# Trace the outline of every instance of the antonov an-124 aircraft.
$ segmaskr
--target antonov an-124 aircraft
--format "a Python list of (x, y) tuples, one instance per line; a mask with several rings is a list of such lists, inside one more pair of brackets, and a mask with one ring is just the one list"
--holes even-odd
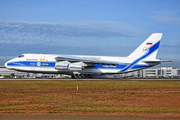
[(73, 55), (62, 55), (40, 54), (23, 54), (5, 63), (6, 68), (15, 70), (20, 71), (35, 73), (39, 73), (60, 74), (64, 74), (71, 75), (73, 79), (77, 76), (82, 76), (80, 75), (87, 76), (95, 75), (110, 74), (119, 74), (138, 70), (143, 69), (154, 66), (162, 62), (166, 62), (159, 59), (156, 59), (156, 57), (160, 43), (160, 40), (162, 36), (162, 33), (154, 33), (148, 38), (135, 50), (128, 56), (126, 57), (121, 57), (99, 56), (95, 56)]

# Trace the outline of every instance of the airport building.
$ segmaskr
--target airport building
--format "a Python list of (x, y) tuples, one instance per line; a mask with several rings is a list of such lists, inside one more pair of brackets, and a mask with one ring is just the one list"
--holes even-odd
[(5, 66), (0, 66), (0, 78), (67, 78), (71, 77), (67, 75), (55, 74), (49, 74), (35, 73), (22, 72), (18, 71), (12, 70), (7, 69)]
[(180, 76), (180, 69), (169, 67), (160, 67), (162, 68), (148, 69), (143, 70), (144, 72), (143, 73), (143, 77), (150, 76), (161, 76), (165, 77), (176, 76)]
[[(130, 77), (134, 78), (133, 77), (137, 78), (138, 77), (145, 78), (149, 77), (154, 78), (164, 77), (167, 78), (180, 77), (180, 68), (164, 67), (160, 67), (162, 68), (155, 68), (145, 69), (137, 71), (121, 74), (115, 75), (112, 76), (115, 77)], [(21, 72), (13, 70), (10, 70), (4, 67), (5, 66), (0, 66), (0, 78), (2, 78), (10, 76), (14, 76), (18, 78), (55, 78), (70, 77), (66, 75), (54, 74), (49, 74), (33, 73)], [(110, 77), (112, 77), (111, 75)]]
[(136, 77), (144, 77), (142, 78), (151, 77), (157, 78), (160, 77), (180, 77), (180, 68), (164, 67), (160, 67), (162, 68), (150, 68), (141, 70), (128, 73), (123, 74), (120, 76), (131, 77), (129, 76)]

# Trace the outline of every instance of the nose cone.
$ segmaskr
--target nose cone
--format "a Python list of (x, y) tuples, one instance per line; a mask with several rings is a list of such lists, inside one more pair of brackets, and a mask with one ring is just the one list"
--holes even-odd
[(9, 62), (7, 62), (3, 65), (7, 68), (7, 63)]
[(11, 63), (12, 63), (14, 59), (7, 61), (4, 65), (6, 68), (11, 69), (12, 68)]

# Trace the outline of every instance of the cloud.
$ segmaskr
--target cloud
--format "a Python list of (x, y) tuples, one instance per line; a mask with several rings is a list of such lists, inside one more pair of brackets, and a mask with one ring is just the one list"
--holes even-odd
[(154, 12), (154, 15), (152, 16), (151, 17), (156, 21), (169, 24), (173, 24), (180, 25), (180, 18), (177, 14), (179, 13), (177, 12)]
[(84, 38), (82, 39), (91, 38), (102, 38), (121, 37), (128, 37), (137, 36), (143, 33), (144, 32), (123, 23), (115, 22), (102, 21), (98, 21), (70, 23), (33, 23), (27, 22), (7, 21), (0, 21), (0, 43), (8, 43), (29, 44), (40, 44), (49, 43), (47, 44), (54, 43), (63, 43), (64, 40), (71, 40), (79, 38)]

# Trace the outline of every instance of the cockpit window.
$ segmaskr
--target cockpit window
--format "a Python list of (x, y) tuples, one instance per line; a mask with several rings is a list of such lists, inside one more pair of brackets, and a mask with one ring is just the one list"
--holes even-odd
[(22, 57), (24, 57), (24, 55), (20, 55), (19, 58)]

